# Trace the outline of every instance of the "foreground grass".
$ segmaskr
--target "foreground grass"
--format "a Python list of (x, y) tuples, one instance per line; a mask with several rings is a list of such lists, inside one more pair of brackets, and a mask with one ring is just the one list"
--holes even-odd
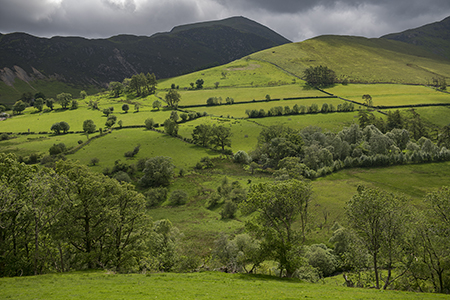
[(445, 295), (391, 291), (384, 291), (369, 289), (347, 288), (340, 286), (304, 283), (298, 280), (280, 279), (275, 277), (239, 274), (230, 274), (215, 272), (208, 272), (184, 274), (165, 273), (161, 274), (137, 274), (119, 275), (101, 271), (77, 272), (65, 274), (52, 274), (27, 277), (5, 278), (0, 279), (0, 286), (2, 299), (19, 299), (23, 300), (32, 299), (170, 299), (320, 299), (450, 299)]

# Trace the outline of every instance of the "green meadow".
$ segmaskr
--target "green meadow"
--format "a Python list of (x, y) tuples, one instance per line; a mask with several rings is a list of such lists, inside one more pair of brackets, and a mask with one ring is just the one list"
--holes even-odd
[(355, 288), (351, 289), (340, 286), (326, 285), (321, 283), (315, 284), (305, 283), (299, 280), (280, 279), (275, 277), (260, 275), (236, 274), (230, 274), (215, 272), (206, 272), (182, 274), (167, 273), (155, 274), (117, 274), (100, 271), (76, 272), (64, 274), (51, 274), (27, 277), (1, 278), (0, 283), (3, 299), (44, 299), (48, 300), (57, 299), (138, 299), (356, 299), (400, 299), (404, 300), (415, 299), (449, 299), (447, 295), (364, 289)]
[(197, 79), (202, 79), (205, 81), (204, 86), (206, 88), (215, 88), (215, 83), (219, 82), (219, 87), (248, 87), (274, 85), (292, 83), (295, 77), (285, 72), (281, 72), (278, 68), (269, 63), (261, 61), (257, 61), (246, 59), (240, 59), (225, 65), (212, 68), (168, 79), (160, 80), (158, 87), (160, 89), (167, 89), (171, 88), (171, 85), (179, 86), (180, 89), (191, 88), (190, 83), (195, 83)]
[[(218, 153), (196, 145), (185, 143), (179, 139), (175, 139), (167, 135), (163, 134), (143, 128), (135, 128), (131, 129), (113, 130), (113, 132), (93, 141), (74, 154), (67, 157), (77, 160), (86, 165), (90, 164), (91, 159), (95, 157), (100, 160), (99, 164), (93, 168), (100, 171), (106, 167), (112, 167), (118, 158), (129, 164), (134, 163), (141, 158), (148, 158), (156, 156), (167, 156), (172, 158), (174, 164), (179, 168), (188, 169), (193, 167), (202, 157), (209, 156), (218, 156)], [(140, 144), (140, 152), (132, 159), (125, 160), (124, 153), (132, 150)]]
[(251, 59), (264, 61), (273, 63), (298, 76), (302, 76), (303, 71), (310, 66), (316, 66), (320, 65), (327, 66), (336, 72), (337, 76), (342, 79), (347, 78), (352, 82), (373, 83), (395, 83), (428, 84), (435, 76), (450, 77), (450, 63), (429, 53), (410, 46), (404, 43), (383, 39), (369, 39), (361, 37), (347, 36), (329, 36), (321, 36), (302, 42), (283, 45), (250, 55)]
[(327, 91), (340, 97), (358, 102), (363, 103), (362, 95), (368, 94), (372, 97), (373, 105), (376, 106), (392, 106), (405, 105), (428, 104), (450, 104), (450, 94), (438, 91), (432, 88), (423, 86), (415, 85), (385, 84), (351, 84), (346, 86), (342, 85), (337, 85), (334, 87), (326, 89)]
[[(305, 85), (292, 84), (288, 85), (269, 87), (224, 88), (212, 89), (179, 91), (182, 100), (179, 104), (180, 106), (199, 105), (205, 105), (206, 107), (208, 97), (221, 97), (224, 105), (226, 102), (226, 98), (230, 97), (234, 99), (235, 103), (266, 99), (266, 95), (269, 95), (271, 99), (277, 99), (301, 97), (314, 97), (327, 96), (327, 95), (315, 89), (305, 88)], [(166, 93), (159, 93), (158, 96), (164, 98)]]

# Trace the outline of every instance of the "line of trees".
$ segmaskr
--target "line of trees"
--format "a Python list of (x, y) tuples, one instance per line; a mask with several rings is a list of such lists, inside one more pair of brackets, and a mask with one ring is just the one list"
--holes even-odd
[(131, 78), (127, 78), (122, 82), (109, 82), (109, 88), (111, 97), (118, 98), (123, 92), (130, 93), (136, 93), (137, 96), (145, 96), (150, 95), (155, 93), (156, 91), (157, 82), (155, 74), (146, 73), (146, 76), (143, 72), (132, 76)]
[(202, 124), (195, 127), (192, 134), (192, 139), (195, 143), (200, 145), (206, 147), (212, 146), (216, 148), (220, 148), (223, 152), (225, 149), (225, 147), (231, 147), (231, 137), (232, 135), (231, 128), (221, 125), (217, 125)]
[(340, 104), (336, 108), (333, 104), (323, 103), (320, 109), (318, 104), (314, 103), (309, 106), (295, 104), (292, 108), (292, 110), (290, 106), (281, 107), (283, 106), (278, 106), (270, 108), (267, 112), (263, 109), (259, 109), (247, 110), (245, 112), (249, 118), (258, 118), (274, 116), (292, 115), (305, 114), (328, 113), (335, 112), (347, 112), (354, 111), (354, 104), (350, 102), (345, 102)]

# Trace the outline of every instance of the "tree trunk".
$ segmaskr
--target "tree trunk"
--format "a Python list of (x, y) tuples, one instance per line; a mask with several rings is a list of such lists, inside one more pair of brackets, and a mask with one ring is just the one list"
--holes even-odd
[(379, 284), (379, 277), (377, 263), (377, 254), (375, 251), (373, 255), (374, 271), (376, 283), (376, 289), (379, 289), (380, 285)]

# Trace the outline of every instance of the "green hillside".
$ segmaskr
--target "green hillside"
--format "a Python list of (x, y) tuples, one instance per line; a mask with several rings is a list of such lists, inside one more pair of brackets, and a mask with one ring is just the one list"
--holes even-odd
[[(310, 245), (320, 244), (329, 250), (334, 246), (330, 241), (335, 222), (348, 227), (345, 207), (361, 185), (405, 195), (404, 206), (422, 208), (427, 206), (423, 199), (429, 192), (448, 184), (450, 173), (449, 156), (438, 138), (450, 120), (450, 94), (427, 86), (398, 83), (426, 83), (427, 76), (450, 73), (450, 63), (443, 62), (424, 52), (404, 48), (403, 44), (395, 41), (329, 36), (263, 51), (225, 65), (159, 81), (155, 95), (141, 97), (126, 92), (115, 99), (107, 93), (92, 95), (80, 101), (77, 109), (62, 109), (55, 103), (55, 109), (38, 112), (32, 106), (19, 114), (0, 122), (0, 152), (13, 153), (22, 161), (32, 164), (34, 160), (51, 165), (53, 158), (48, 155), (51, 145), (64, 143), (68, 150), (64, 158), (76, 160), (97, 173), (103, 173), (115, 178), (121, 172), (146, 198), (148, 208), (141, 210), (154, 221), (169, 219), (176, 228), (178, 264), (173, 270), (193, 271), (202, 268), (210, 270), (222, 267), (213, 254), (221, 234), (227, 234), (230, 238), (245, 232), (245, 224), (253, 217), (238, 210), (229, 219), (222, 215), (227, 200), (221, 198), (214, 206), (209, 203), (226, 182), (247, 191), (252, 185), (285, 178), (279, 165), (270, 162), (269, 154), (258, 155), (257, 144), (261, 132), (274, 125), (284, 125), (301, 132), (304, 143), (296, 157), (303, 159), (300, 172), (311, 182), (313, 194), (308, 210), (307, 234), (303, 244), (307, 250)], [(32, 277), (26, 282), (22, 278), (2, 279), (0, 285), (8, 297), (25, 299), (37, 294), (47, 298), (83, 297), (86, 290), (92, 298), (127, 298), (153, 296), (172, 298), (176, 297), (215, 299), (230, 297), (252, 299), (326, 298), (365, 299), (426, 299), (430, 295), (343, 288), (342, 275), (310, 285), (297, 280), (279, 280), (265, 275), (275, 275), (276, 263), (267, 260), (256, 269), (259, 275), (232, 275), (217, 273), (172, 274), (122, 275), (98, 272)], [(167, 194), (183, 189), (189, 196), (185, 204), (174, 206), (168, 198), (156, 203), (151, 202), (150, 190), (138, 183), (144, 174), (143, 163), (153, 156), (169, 156), (176, 167)], [(309, 87), (301, 78), (303, 69), (316, 64), (326, 65), (335, 70), (340, 78), (348, 78), (350, 83), (346, 85), (338, 83), (322, 91)], [(200, 125), (208, 125), (212, 128), (222, 127), (231, 132), (230, 145), (203, 147), (193, 142), (193, 130)], [(386, 125), (389, 113), (397, 109), (383, 109), (382, 106), (402, 106), (398, 112), (404, 120), (403, 128), (411, 131), (405, 138), (411, 144), (397, 147)], [(164, 96), (173, 85), (181, 97), (177, 111), (166, 107), (154, 109), (153, 104), (157, 99), (165, 106)], [(437, 291), (430, 279), (424, 279), (419, 287), (398, 282), (389, 288)], [(176, 111), (178, 132), (172, 136), (164, 132), (163, 123)], [(62, 121), (70, 125), (69, 134), (55, 134), (51, 132), (52, 125)], [(110, 129), (105, 125), (107, 118), (102, 109), (111, 108), (118, 121)], [(254, 162), (235, 162), (234, 156), (240, 149), (253, 156)], [(98, 130), (88, 135), (82, 132), (83, 120), (92, 119)], [(358, 128), (363, 114), (373, 115), (370, 126)], [(364, 105), (362, 95), (370, 94), (376, 110)], [(158, 126), (152, 130), (146, 129), (143, 122), (151, 117)], [(132, 273), (156, 270), (154, 265), (141, 265), (143, 269), (133, 269)], [(217, 105), (206, 105), (209, 97), (220, 97), (223, 101)], [(413, 132), (413, 124), (427, 130), (416, 136)], [(201, 90), (190, 85), (200, 79), (205, 81)], [(354, 130), (356, 141), (343, 141), (349, 138), (348, 129)], [(250, 111), (264, 112), (260, 116), (250, 118)], [(139, 151), (132, 157), (125, 156), (137, 146)], [(423, 69), (408, 67), (410, 59)], [(338, 109), (350, 103), (354, 106), (348, 111)], [(443, 106), (423, 106), (412, 111), (411, 105), (437, 105)], [(364, 286), (373, 286), (373, 280), (368, 277)], [(122, 111), (122, 104), (129, 104), (129, 112)], [(226, 97), (234, 98), (234, 103), (226, 104)], [(91, 108), (94, 101), (98, 102), (98, 109)], [(386, 82), (382, 84), (368, 84), (364, 82)], [(277, 147), (277, 137), (270, 141)], [(274, 148), (277, 155), (284, 148)], [(317, 153), (323, 153), (323, 163)], [(385, 277), (387, 272), (384, 268), (381, 272)], [(313, 158), (307, 161), (306, 154)]]
[(384, 39), (369, 39), (361, 37), (347, 36), (320, 36), (303, 42), (288, 44), (259, 52), (250, 56), (253, 59), (265, 61), (275, 64), (296, 75), (301, 77), (304, 70), (310, 66), (316, 66), (320, 65), (327, 66), (335, 71), (340, 80), (347, 78), (349, 82), (362, 83), (392, 83), (427, 84), (435, 77), (450, 78), (450, 61), (444, 60), (440, 57), (418, 47), (414, 47), (405, 43)]
[(410, 29), (400, 33), (393, 33), (381, 37), (383, 38), (400, 41), (416, 46), (420, 47), (441, 56), (446, 59), (450, 59), (450, 17), (444, 18), (444, 20), (430, 24), (425, 25), (418, 28)]
[(241, 299), (377, 299), (389, 300), (394, 299), (410, 300), (417, 299), (448, 299), (448, 296), (432, 294), (391, 291), (381, 291), (366, 289), (350, 289), (338, 286), (305, 283), (298, 280), (286, 280), (265, 276), (230, 274), (214, 272), (207, 272), (188, 274), (137, 274), (121, 275), (99, 271), (95, 272), (79, 272), (61, 275), (53, 274), (20, 278), (0, 278), (0, 285), (4, 299), (45, 299), (49, 300), (54, 299), (156, 299), (228, 299), (232, 298)]

